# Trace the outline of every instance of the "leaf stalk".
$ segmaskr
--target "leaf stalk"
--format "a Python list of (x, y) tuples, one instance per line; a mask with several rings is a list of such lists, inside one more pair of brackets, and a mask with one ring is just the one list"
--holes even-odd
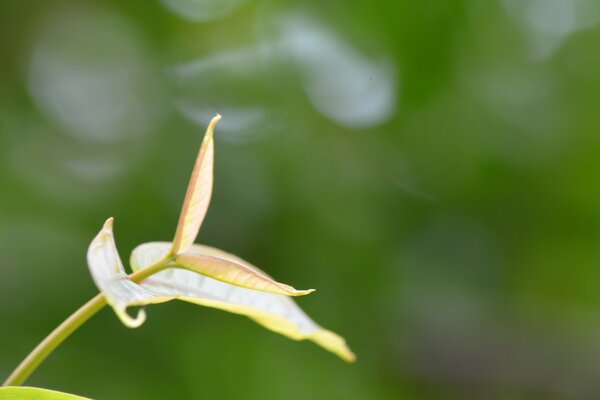
[[(108, 304), (104, 296), (101, 292), (83, 305), (72, 314), (57, 327), (33, 349), (4, 382), (1, 386), (21, 386), (36, 369), (58, 346), (87, 321)], [(129, 275), (130, 280), (138, 283), (152, 275), (165, 269), (172, 258), (172, 257), (166, 257), (152, 265)]]

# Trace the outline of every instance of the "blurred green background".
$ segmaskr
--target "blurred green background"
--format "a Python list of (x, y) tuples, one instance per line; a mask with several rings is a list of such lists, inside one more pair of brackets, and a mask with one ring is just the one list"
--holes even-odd
[(97, 292), (85, 263), (86, 247), (107, 217), (114, 216), (117, 245), (124, 260), (138, 243), (172, 238), (191, 167), (207, 122), (217, 111), (224, 116), (217, 130), (215, 193), (198, 241), (238, 254), (284, 282), (319, 291), (296, 302), (316, 321), (346, 337), (359, 362), (349, 366), (310, 342), (297, 343), (263, 329), (246, 318), (178, 302), (150, 307), (146, 324), (136, 331), (125, 328), (107, 308), (72, 336), (39, 369), (27, 383), (102, 399), (594, 399), (600, 396), (600, 4), (594, 0), (269, 1), (265, 0), (59, 1), (21, 0), (0, 3), (0, 381), (57, 324)]

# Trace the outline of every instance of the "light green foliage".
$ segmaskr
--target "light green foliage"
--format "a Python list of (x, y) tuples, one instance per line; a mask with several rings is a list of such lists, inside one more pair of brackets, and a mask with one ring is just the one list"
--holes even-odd
[(210, 206), (196, 242), (216, 246), (252, 262), (278, 280), (318, 292), (294, 301), (316, 321), (344, 335), (361, 360), (350, 368), (312, 344), (288, 340), (245, 318), (180, 301), (149, 307), (143, 332), (125, 329), (109, 308), (86, 323), (37, 370), (29, 383), (105, 400), (224, 399), (265, 400), (475, 400), (549, 400), (600, 399), (600, 44), (600, 0), (309, 1), (305, 0), (0, 1), (0, 383), (31, 347), (96, 289), (82, 263), (86, 247), (108, 216), (115, 216), (115, 239), (127, 273), (129, 253), (140, 243), (173, 239), (187, 182), (206, 125), (217, 110), (224, 115), (215, 132), (215, 184)]
[(154, 304), (178, 299), (247, 316), (269, 329), (296, 340), (309, 339), (349, 362), (353, 362), (355, 358), (342, 337), (317, 325), (287, 296), (302, 296), (314, 290), (298, 291), (292, 287), (275, 281), (264, 272), (238, 257), (215, 248), (192, 244), (195, 240), (207, 210), (212, 192), (213, 170), (213, 129), (222, 116), (216, 115), (209, 125), (193, 170), (173, 243), (148, 243), (137, 247), (131, 258), (134, 273), (128, 276), (116, 248), (113, 232), (113, 218), (107, 219), (100, 231), (89, 245), (87, 255), (88, 265), (93, 278), (101, 293), (81, 307), (38, 344), (5, 381), (4, 386), (21, 385), (30, 375), (60, 343), (105, 305), (110, 305), (125, 325), (132, 328), (138, 327), (146, 320), (145, 310), (139, 310), (137, 317), (133, 318), (125, 311), (127, 307)]
[(0, 400), (85, 400), (88, 398), (51, 390), (29, 387), (0, 387)]
[(123, 323), (129, 327), (138, 327), (145, 321), (145, 311), (141, 310), (135, 320), (126, 313), (126, 307), (154, 304), (176, 299), (247, 316), (267, 328), (296, 340), (309, 339), (351, 363), (356, 359), (341, 336), (322, 328), (308, 317), (288, 296), (300, 296), (308, 294), (314, 290), (297, 290), (290, 286), (276, 281), (258, 268), (236, 256), (215, 248), (193, 244), (195, 240), (207, 210), (212, 192), (214, 151), (213, 134), (214, 127), (221, 117), (217, 115), (209, 125), (193, 170), (173, 243), (163, 242), (147, 243), (137, 247), (131, 255), (132, 269), (148, 278), (139, 283), (132, 277), (127, 276), (115, 245), (112, 229), (112, 218), (108, 219), (100, 232), (91, 243), (88, 252), (88, 264), (95, 282)]
[[(284, 295), (255, 290), (229, 284), (205, 275), (196, 273), (176, 264), (173, 268), (160, 272), (144, 281), (141, 286), (155, 293), (166, 297), (170, 296), (185, 301), (203, 306), (215, 308), (249, 317), (266, 328), (295, 340), (311, 340), (349, 362), (353, 362), (355, 358), (342, 337), (319, 326), (302, 311), (290, 297)], [(142, 269), (165, 256), (170, 247), (170, 242), (151, 242), (139, 246), (132, 252), (131, 265), (135, 272)], [(218, 249), (201, 245), (193, 245), (190, 249), (191, 253), (207, 254), (224, 261), (241, 263), (261, 273), (258, 269), (235, 256)]]
[(123, 323), (129, 327), (138, 327), (145, 321), (145, 310), (140, 310), (136, 318), (130, 317), (126, 312), (126, 307), (131, 306), (159, 303), (167, 301), (172, 298), (158, 296), (143, 288), (130, 280), (125, 271), (115, 245), (112, 228), (113, 221), (110, 217), (105, 223), (102, 229), (90, 244), (87, 257), (90, 271), (96, 284), (104, 294), (107, 301), (113, 308)]

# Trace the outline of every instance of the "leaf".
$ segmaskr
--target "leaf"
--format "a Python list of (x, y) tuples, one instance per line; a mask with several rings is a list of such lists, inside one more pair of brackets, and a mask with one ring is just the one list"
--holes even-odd
[[(353, 362), (355, 357), (342, 337), (319, 326), (302, 311), (291, 298), (283, 295), (268, 293), (232, 285), (185, 269), (172, 268), (155, 274), (140, 284), (155, 293), (167, 296), (173, 296), (181, 300), (238, 314), (247, 316), (266, 328), (295, 340), (311, 340), (349, 362)], [(154, 242), (140, 245), (133, 251), (130, 262), (134, 270), (142, 269), (164, 256), (170, 247), (168, 242)], [(223, 251), (206, 246), (194, 245), (190, 250), (214, 255), (232, 261), (245, 262), (237, 257)]]
[(139, 327), (145, 320), (145, 311), (140, 309), (135, 319), (128, 315), (125, 309), (129, 306), (137, 306), (149, 304), (160, 303), (173, 299), (165, 296), (158, 296), (130, 280), (126, 274), (122, 263), (117, 251), (112, 231), (113, 218), (109, 218), (105, 223), (102, 229), (89, 245), (87, 256), (88, 264), (92, 277), (100, 291), (105, 295), (107, 303), (112, 306), (118, 316), (127, 327)]
[(196, 160), (188, 186), (172, 247), (172, 254), (178, 254), (187, 250), (194, 242), (196, 238), (207, 211), (210, 201), (213, 183), (213, 169), (214, 149), (213, 132), (215, 126), (221, 117), (218, 113), (211, 121), (207, 129)]
[(206, 254), (200, 250), (200, 245), (195, 245), (190, 249), (196, 249), (196, 252), (189, 251), (176, 257), (175, 262), (188, 269), (210, 277), (220, 281), (242, 287), (266, 292), (291, 296), (300, 296), (312, 293), (315, 289), (302, 290), (298, 290), (288, 285), (277, 282), (246, 262), (239, 262), (213, 255)]
[[(270, 276), (251, 264), (237, 257), (215, 248), (194, 243), (186, 252), (175, 257), (173, 267), (187, 269), (233, 285), (266, 292), (291, 296), (300, 296), (312, 293), (315, 289), (298, 290), (288, 285), (273, 280)], [(151, 242), (138, 246), (133, 252), (130, 262), (144, 268), (156, 261), (159, 254), (163, 257), (167, 254), (170, 246), (169, 242)]]
[(74, 395), (56, 391), (30, 387), (0, 387), (0, 400), (90, 400), (90, 399)]

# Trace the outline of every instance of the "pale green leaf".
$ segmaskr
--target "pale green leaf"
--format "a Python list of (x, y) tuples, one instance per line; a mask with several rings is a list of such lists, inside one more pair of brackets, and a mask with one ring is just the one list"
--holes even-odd
[(178, 254), (187, 250), (194, 242), (198, 233), (207, 211), (212, 193), (213, 179), (214, 142), (213, 137), (214, 127), (221, 118), (221, 116), (217, 114), (211, 121), (207, 129), (196, 160), (188, 186), (175, 235), (172, 250), (172, 254)]
[(56, 391), (30, 387), (0, 387), (0, 400), (90, 400), (86, 398), (74, 395)]
[(164, 302), (173, 299), (163, 295), (155, 295), (143, 287), (131, 281), (126, 274), (122, 263), (117, 251), (112, 231), (113, 219), (109, 218), (105, 223), (102, 229), (89, 245), (87, 256), (88, 264), (92, 277), (100, 291), (105, 295), (108, 304), (112, 306), (116, 313), (124, 324), (129, 327), (139, 327), (145, 320), (145, 310), (139, 310), (137, 317), (133, 318), (127, 314), (126, 308), (130, 306), (138, 306)]
[[(237, 257), (215, 248), (198, 244), (194, 244), (185, 252), (175, 257), (174, 267), (187, 269), (233, 285), (266, 292), (291, 296), (300, 296), (312, 293), (315, 289), (298, 290), (288, 285), (273, 280), (270, 276), (251, 264)], [(131, 263), (144, 268), (167, 254), (171, 244), (167, 242), (152, 242), (138, 246), (132, 253)]]
[[(167, 296), (173, 296), (181, 300), (246, 316), (271, 330), (296, 340), (308, 339), (313, 341), (347, 361), (353, 362), (355, 357), (346, 344), (344, 339), (338, 335), (319, 326), (302, 311), (291, 298), (287, 296), (259, 291), (232, 285), (185, 269), (171, 268), (146, 279), (141, 285), (155, 293)], [(130, 262), (134, 270), (141, 269), (162, 258), (169, 249), (170, 244), (165, 242), (155, 242), (141, 245), (134, 250)], [(232, 261), (245, 262), (239, 258), (223, 251), (206, 246), (195, 245), (189, 250), (220, 257)]]
[(230, 260), (217, 256), (190, 252), (196, 245), (186, 252), (176, 257), (175, 262), (185, 268), (193, 271), (213, 278), (220, 281), (247, 288), (266, 292), (291, 296), (300, 296), (312, 293), (315, 289), (302, 290), (298, 290), (288, 285), (278, 282), (246, 263), (242, 263)]

